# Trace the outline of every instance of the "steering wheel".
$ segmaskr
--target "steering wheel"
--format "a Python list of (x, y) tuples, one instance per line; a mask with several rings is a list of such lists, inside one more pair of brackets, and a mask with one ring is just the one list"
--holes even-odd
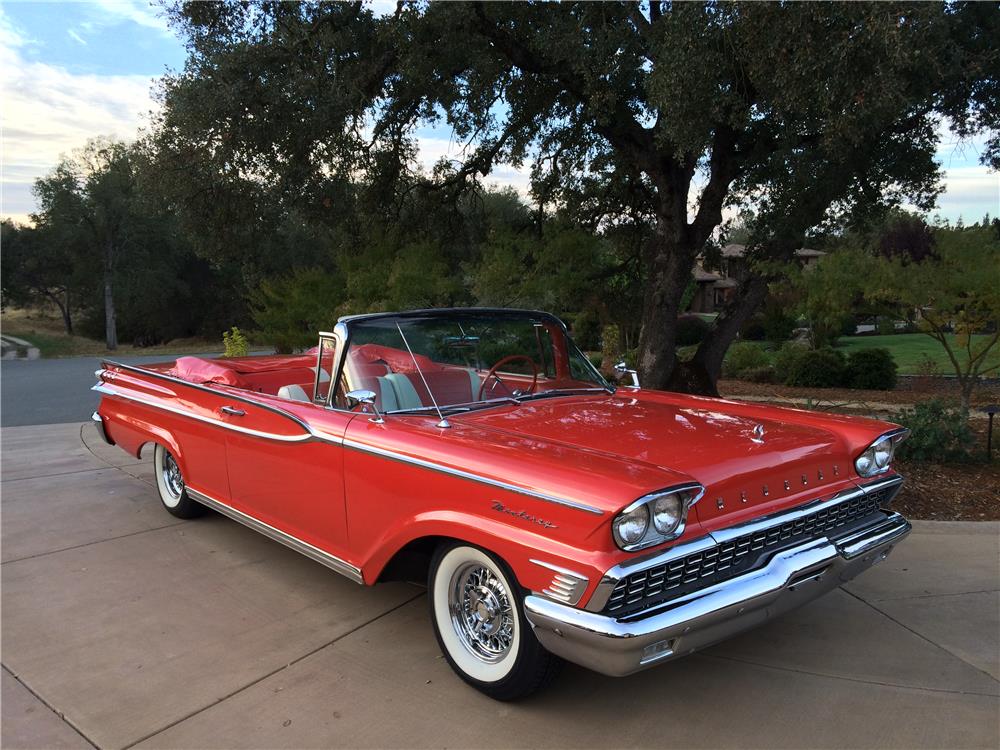
[[(539, 372), (537, 367), (532, 358), (526, 355), (514, 354), (505, 357), (495, 363), (490, 369), (486, 377), (481, 384), (478, 395), (477, 400), (483, 400), (483, 396), (487, 383), (493, 380), (503, 385), (512, 395), (514, 391), (508, 387), (496, 372), (503, 365), (517, 361), (525, 361), (530, 364), (533, 372), (533, 379), (530, 387), (526, 393), (533, 393), (537, 385)], [(495, 384), (491, 387), (491, 391), (495, 389)]]

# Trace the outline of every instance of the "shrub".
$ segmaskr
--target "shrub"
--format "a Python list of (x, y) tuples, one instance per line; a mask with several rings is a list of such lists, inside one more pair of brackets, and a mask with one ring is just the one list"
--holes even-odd
[(845, 384), (851, 388), (877, 390), (891, 390), (896, 387), (898, 366), (889, 350), (884, 348), (873, 348), (855, 351), (849, 356), (845, 376)]
[(228, 331), (223, 332), (224, 353), (223, 357), (243, 357), (249, 355), (249, 343), (247, 337), (242, 333), (238, 327), (234, 326)]
[(771, 360), (761, 346), (751, 342), (737, 342), (730, 347), (723, 364), (723, 371), (726, 377), (743, 378), (748, 371), (769, 367)]
[(777, 378), (775, 368), (771, 365), (766, 365), (761, 367), (751, 368), (743, 371), (739, 377), (745, 381), (757, 383), (777, 383)]
[(814, 350), (806, 350), (803, 354), (796, 358), (791, 368), (783, 374), (785, 385), (805, 387), (835, 387), (842, 386), (845, 381), (846, 359), (842, 353), (830, 348), (822, 348)]
[(915, 404), (913, 409), (902, 412), (898, 421), (912, 431), (907, 439), (899, 446), (898, 454), (901, 459), (937, 463), (975, 461), (976, 457), (973, 453), (974, 435), (968, 423), (966, 414), (956, 409), (948, 409), (939, 398)]
[(763, 341), (766, 337), (766, 327), (763, 317), (758, 315), (752, 318), (744, 325), (740, 331), (740, 338), (746, 341)]
[(675, 340), (675, 345), (678, 347), (688, 346), (700, 344), (712, 326), (700, 317), (693, 315), (686, 315), (678, 318), (676, 325)]
[(796, 318), (787, 313), (785, 309), (775, 305), (768, 305), (765, 309), (763, 317), (763, 326), (766, 339), (778, 345), (789, 340), (792, 336), (797, 324)]
[(776, 377), (779, 382), (785, 382), (790, 374), (795, 368), (799, 359), (805, 356), (809, 353), (809, 349), (804, 345), (792, 342), (787, 342), (780, 347), (773, 357), (773, 364), (775, 371)]

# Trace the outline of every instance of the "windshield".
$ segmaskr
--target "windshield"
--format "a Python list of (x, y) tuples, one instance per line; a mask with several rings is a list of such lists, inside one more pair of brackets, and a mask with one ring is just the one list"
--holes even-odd
[(435, 409), (435, 404), (443, 410), (470, 409), (515, 400), (610, 389), (609, 385), (567, 336), (562, 326), (551, 316), (526, 313), (451, 312), (422, 315), (389, 316), (351, 321), (343, 379), (336, 394), (340, 406), (348, 390), (365, 389), (376, 393), (376, 407), (387, 412)]

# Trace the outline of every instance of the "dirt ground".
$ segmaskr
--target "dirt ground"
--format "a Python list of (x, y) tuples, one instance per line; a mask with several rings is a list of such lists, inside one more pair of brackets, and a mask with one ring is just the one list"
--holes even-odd
[[(907, 480), (893, 504), (893, 508), (910, 518), (932, 520), (967, 521), (1000, 520), (1000, 419), (995, 418), (992, 463), (936, 464), (899, 461), (897, 467)], [(759, 384), (723, 379), (718, 385), (723, 396), (737, 398), (742, 396), (811, 399), (813, 408), (826, 411), (871, 415), (874, 410), (867, 405), (876, 403), (910, 406), (919, 401), (935, 397), (957, 401), (957, 388), (946, 380), (904, 379), (894, 391), (867, 391), (840, 389), (796, 388), (772, 384)], [(980, 389), (973, 401), (974, 408), (1000, 402), (1000, 385), (991, 384)], [(977, 444), (985, 452), (988, 420), (977, 419), (971, 421)], [(892, 419), (885, 413), (876, 416)]]

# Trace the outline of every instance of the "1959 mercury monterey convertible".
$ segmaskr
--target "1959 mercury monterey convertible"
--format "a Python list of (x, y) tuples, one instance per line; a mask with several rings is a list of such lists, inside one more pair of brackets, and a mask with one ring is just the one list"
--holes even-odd
[(691, 653), (811, 600), (881, 561), (911, 529), (906, 519), (886, 509), (903, 481), (891, 468), (894, 449), (907, 433), (896, 425), (863, 419), (610, 385), (578, 350), (557, 318), (537, 311), (455, 309), (346, 317), (306, 355), (212, 359), (186, 358), (141, 368), (108, 362), (98, 373), (101, 402), (93, 418), (104, 439), (136, 456), (151, 445), (160, 498), (168, 513), (187, 519), (210, 507), (365, 585), (393, 579), (426, 580), (433, 627), (443, 653), (460, 678), (497, 699), (513, 699), (536, 690), (551, 678), (562, 657), (608, 675), (624, 675)]

